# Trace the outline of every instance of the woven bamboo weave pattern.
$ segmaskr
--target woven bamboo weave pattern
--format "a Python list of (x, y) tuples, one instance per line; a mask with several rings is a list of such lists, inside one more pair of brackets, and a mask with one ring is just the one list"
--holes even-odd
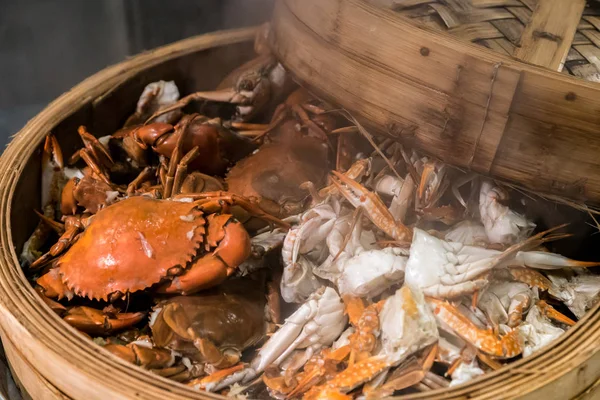
[[(537, 4), (537, 0), (370, 0), (371, 2), (394, 10), (421, 26), (449, 33), (459, 38), (479, 44), (506, 55), (512, 55), (520, 43), (521, 35)], [(589, 0), (579, 24), (562, 72), (595, 82), (600, 82), (600, 2)]]

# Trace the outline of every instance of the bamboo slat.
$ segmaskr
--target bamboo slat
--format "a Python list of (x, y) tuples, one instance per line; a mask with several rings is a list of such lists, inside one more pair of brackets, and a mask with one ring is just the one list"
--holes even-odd
[[(395, 13), (358, 0), (339, 1), (331, 0), (281, 0), (276, 3), (273, 25), (274, 50), (296, 77), (326, 99), (336, 102), (369, 123), (378, 132), (392, 135), (448, 163), (518, 184), (528, 189), (600, 204), (600, 159), (596, 156), (600, 146), (599, 128), (600, 88), (596, 85), (520, 62), (511, 57), (457, 40), (447, 34), (467, 25), (452, 28), (444, 33), (426, 29), (419, 29)], [(586, 60), (597, 61), (588, 45), (574, 47)], [(466, 28), (460, 35), (472, 40), (473, 33)], [(515, 38), (504, 38), (502, 43), (519, 41)], [(490, 21), (498, 31), (497, 21)]]
[(561, 71), (564, 64), (585, 6), (585, 0), (540, 0), (520, 39), (520, 46), (513, 52), (514, 56), (524, 61), (554, 70)]

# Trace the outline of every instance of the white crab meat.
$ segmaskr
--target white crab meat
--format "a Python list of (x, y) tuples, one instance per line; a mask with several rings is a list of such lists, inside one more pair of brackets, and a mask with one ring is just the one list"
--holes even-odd
[(457, 359), (461, 357), (461, 352), (467, 345), (465, 341), (451, 332), (451, 328), (443, 328), (438, 326), (439, 337), (438, 346), (438, 357), (439, 361), (447, 365), (453, 364)]
[(426, 295), (441, 298), (450, 298), (470, 293), (482, 288), (487, 284), (487, 280), (480, 277), (485, 273), (498, 265), (500, 252), (469, 246), (465, 246), (460, 243), (447, 242), (433, 236), (422, 230), (415, 228), (405, 272), (405, 280), (407, 284), (421, 289)]
[(355, 328), (351, 326), (349, 326), (332, 345), (332, 350), (336, 350), (340, 348), (349, 344), (350, 344), (350, 336), (355, 332)]
[(543, 314), (537, 306), (533, 306), (530, 310), (523, 324), (519, 328), (519, 337), (522, 342), (523, 350), (523, 357), (526, 357), (543, 348), (549, 345), (556, 339), (562, 335), (565, 331), (562, 329), (553, 325), (549, 319)]
[(388, 361), (393, 365), (397, 365), (409, 356), (434, 343), (439, 339), (438, 329), (435, 318), (420, 289), (405, 285), (387, 299), (380, 314), (381, 334), (381, 350), (379, 354), (387, 356)]
[(301, 303), (307, 300), (312, 293), (325, 285), (312, 273), (315, 267), (308, 259), (303, 256), (299, 256), (298, 260), (291, 265), (284, 268), (280, 288), (281, 295), (284, 300), (289, 303)]
[[(140, 115), (146, 115), (150, 116), (160, 109), (171, 105), (179, 100), (180, 94), (178, 89), (174, 81), (161, 81), (153, 82), (147, 85), (144, 89), (137, 103), (136, 113)], [(160, 122), (169, 123), (179, 111), (171, 111), (155, 118), (154, 122)]]
[(479, 222), (471, 220), (465, 220), (456, 224), (446, 232), (444, 239), (450, 242), (456, 242), (471, 246), (484, 246), (490, 243), (484, 226)]
[(479, 208), (481, 219), (490, 242), (507, 245), (511, 245), (520, 242), (529, 236), (535, 227), (535, 224), (528, 220), (523, 216), (513, 211), (501, 202), (508, 200), (508, 193), (503, 189), (494, 185), (491, 181), (487, 180), (482, 182), (480, 191), (479, 204)]
[(564, 303), (578, 319), (582, 318), (587, 311), (600, 301), (600, 276), (586, 273), (575, 275), (569, 279), (558, 274), (549, 273), (547, 276), (551, 280), (552, 284), (549, 290), (549, 294)]
[(378, 193), (390, 196), (392, 197), (389, 210), (395, 220), (400, 221), (404, 220), (414, 193), (415, 185), (409, 173), (404, 180), (392, 175), (383, 175), (374, 182), (374, 188)]
[(282, 258), (284, 266), (281, 288), (282, 296), (286, 302), (303, 302), (314, 292), (323, 285), (314, 275), (315, 266), (323, 262), (329, 254), (326, 244), (326, 239), (335, 225), (339, 210), (337, 211), (328, 203), (322, 203), (307, 211), (299, 217), (299, 225), (288, 231), (283, 242), (282, 253)]
[(355, 224), (354, 228), (351, 232), (352, 224), (352, 215), (349, 214), (337, 219), (331, 231), (326, 239), (326, 243), (328, 251), (328, 255), (324, 262), (319, 265), (313, 272), (321, 278), (329, 280), (335, 283), (342, 273), (342, 265), (348, 260), (361, 252), (370, 250), (375, 248), (373, 244), (376, 240), (373, 232), (369, 230), (364, 230), (359, 223)]
[(262, 372), (268, 365), (278, 365), (296, 349), (304, 349), (313, 352), (325, 346), (330, 346), (340, 335), (346, 326), (347, 320), (341, 299), (334, 289), (325, 286), (311, 295), (309, 299), (288, 318), (280, 329), (272, 335), (259, 352), (251, 364), (251, 369), (258, 373)]
[(451, 375), (452, 379), (449, 386), (451, 387), (459, 385), (465, 383), (478, 377), (484, 374), (484, 372), (479, 366), (475, 359), (469, 363), (463, 362), (455, 369)]
[(350, 295), (358, 297), (366, 297), (370, 298), (380, 294), (391, 286), (395, 284), (401, 283), (404, 278), (404, 274), (407, 258), (401, 255), (393, 248), (386, 248), (382, 250), (371, 250), (362, 252), (355, 256), (348, 259), (339, 266), (340, 274), (336, 282), (339, 291), (341, 295)]

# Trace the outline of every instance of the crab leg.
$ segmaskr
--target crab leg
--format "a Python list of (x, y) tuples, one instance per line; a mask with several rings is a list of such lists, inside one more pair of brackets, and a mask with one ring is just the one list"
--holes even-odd
[(491, 329), (482, 329), (477, 327), (471, 320), (461, 313), (453, 306), (450, 303), (430, 297), (427, 299), (432, 307), (437, 318), (449, 326), (456, 334), (476, 347), (485, 353), (500, 358), (512, 358), (522, 353), (522, 348), (518, 338), (518, 330), (515, 328), (501, 338), (496, 337)]
[(112, 317), (99, 310), (90, 307), (82, 306), (78, 306), (69, 309), (63, 319), (72, 326), (86, 333), (104, 335), (112, 333), (132, 326), (140, 322), (145, 318), (146, 314), (142, 312), (130, 313), (117, 313)]
[(42, 162), (45, 164), (50, 162), (50, 158), (52, 161), (60, 170), (64, 167), (63, 154), (57, 139), (54, 135), (50, 134), (45, 138), (43, 158)]
[(181, 186), (188, 172), (188, 166), (199, 154), (200, 149), (197, 145), (185, 155), (181, 160), (177, 166), (171, 195), (175, 195), (180, 193)]
[(521, 251), (516, 254), (515, 259), (515, 264), (522, 266), (527, 266), (532, 268), (552, 270), (555, 269), (559, 269), (567, 267), (574, 268), (584, 268), (600, 266), (600, 262), (590, 262), (573, 260), (558, 254), (539, 251)]
[(193, 199), (200, 208), (207, 213), (217, 212), (222, 210), (224, 203), (230, 206), (237, 205), (243, 208), (254, 216), (262, 219), (271, 224), (273, 224), (285, 229), (289, 229), (290, 225), (287, 223), (271, 215), (264, 212), (249, 199), (232, 193), (221, 191), (210, 192), (180, 195), (175, 196), (176, 199), (187, 198)]
[(199, 100), (240, 104), (248, 100), (243, 95), (237, 95), (237, 92), (232, 88), (216, 91), (196, 92), (182, 98), (173, 104), (159, 110), (146, 120), (145, 124), (149, 123), (156, 118), (164, 114), (183, 108), (193, 101), (199, 101)]
[(71, 246), (75, 242), (80, 231), (80, 227), (72, 226), (67, 230), (63, 233), (56, 243), (50, 248), (50, 250), (35, 261), (29, 267), (34, 270), (44, 266), (55, 257), (61, 254)]
[(287, 398), (293, 398), (308, 391), (312, 387), (320, 382), (327, 374), (335, 370), (338, 364), (348, 357), (350, 350), (349, 346), (344, 346), (332, 351), (325, 350), (310, 360), (306, 363), (305, 371), (300, 378), (296, 387), (287, 393)]
[[(348, 365), (351, 366), (371, 356), (377, 344), (377, 333), (380, 328), (379, 314), (385, 303), (385, 299), (379, 302), (365, 307), (364, 303), (361, 299), (345, 297), (344, 300), (347, 306), (347, 311), (351, 323), (357, 330), (349, 336), (351, 350)], [(357, 318), (359, 311), (360, 315)]]
[[(347, 177), (353, 180), (357, 180), (370, 173), (371, 167), (371, 158), (356, 160), (352, 165), (344, 174)], [(319, 197), (324, 198), (330, 195), (335, 195), (339, 193), (336, 184), (332, 184), (321, 189), (318, 193)]]
[(136, 345), (137, 344), (122, 345), (109, 343), (103, 347), (114, 355), (126, 361), (149, 369), (169, 367), (173, 364), (174, 360), (173, 356), (169, 350), (157, 348), (148, 348)]
[(332, 182), (346, 199), (355, 207), (360, 207), (364, 208), (367, 216), (375, 225), (395, 240), (409, 242), (412, 236), (411, 230), (400, 222), (395, 220), (390, 212), (381, 200), (376, 194), (371, 192), (355, 181), (336, 171), (332, 171)]
[(55, 220), (43, 214), (36, 210), (33, 210), (43, 223), (44, 223), (58, 234), (61, 235), (65, 232), (65, 226), (63, 223), (55, 221)]
[(446, 173), (446, 169), (445, 165), (441, 165), (437, 162), (431, 161), (424, 165), (418, 188), (418, 200), (419, 206), (433, 207), (444, 193), (447, 187), (447, 183), (444, 179)]
[(81, 126), (78, 128), (78, 132), (83, 142), (90, 155), (92, 155), (95, 160), (102, 165), (109, 167), (114, 163), (109, 151), (105, 147), (98, 139), (87, 131), (85, 126)]
[(175, 134), (179, 136), (177, 140), (176, 145), (172, 152), (169, 162), (165, 180), (163, 194), (165, 198), (170, 198), (173, 192), (173, 187), (177, 169), (183, 155), (183, 144), (188, 132), (188, 127), (195, 117), (187, 115), (177, 125)]
[(152, 180), (155, 176), (156, 172), (155, 168), (151, 167), (145, 167), (140, 173), (128, 186), (126, 192), (129, 195), (133, 194), (139, 187), (144, 182)]
[(363, 392), (370, 398), (383, 398), (391, 395), (396, 391), (404, 389), (420, 383), (426, 377), (434, 362), (438, 351), (438, 345), (434, 344), (424, 355), (421, 360), (413, 357), (410, 361), (394, 371), (390, 375), (381, 386), (376, 388), (372, 387), (371, 382), (365, 385)]

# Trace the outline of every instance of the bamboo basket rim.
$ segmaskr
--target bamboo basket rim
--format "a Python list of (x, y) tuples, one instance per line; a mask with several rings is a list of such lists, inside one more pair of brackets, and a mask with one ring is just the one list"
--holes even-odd
[[(57, 124), (85, 104), (96, 102), (123, 82), (150, 67), (172, 59), (213, 47), (252, 40), (256, 27), (238, 30), (217, 32), (189, 39), (142, 54), (98, 72), (58, 98), (33, 119), (17, 134), (0, 159), (0, 322), (11, 325), (19, 333), (6, 333), (12, 342), (28, 341), (30, 354), (23, 354), (28, 360), (35, 357), (35, 351), (49, 351), (53, 360), (62, 360), (66, 363), (76, 363), (81, 370), (78, 377), (85, 378), (85, 384), (91, 383), (118, 398), (126, 398), (124, 393), (141, 398), (223, 398), (212, 394), (200, 392), (130, 365), (90, 341), (64, 322), (41, 301), (23, 275), (13, 243), (10, 224), (12, 199), (18, 182), (26, 163), (41, 143), (46, 134)], [(465, 398), (474, 388), (491, 385), (503, 380), (538, 377), (537, 384), (530, 384), (528, 388), (539, 387), (548, 382), (548, 378), (565, 374), (596, 353), (599, 343), (598, 337), (586, 337), (586, 333), (600, 330), (599, 304), (579, 322), (556, 342), (550, 351), (537, 354), (451, 390), (443, 389), (404, 398)], [(551, 364), (555, 355), (549, 353), (565, 354), (561, 361), (570, 368), (553, 369)], [(62, 390), (60, 382), (51, 382)], [(492, 398), (484, 394), (475, 398)]]

